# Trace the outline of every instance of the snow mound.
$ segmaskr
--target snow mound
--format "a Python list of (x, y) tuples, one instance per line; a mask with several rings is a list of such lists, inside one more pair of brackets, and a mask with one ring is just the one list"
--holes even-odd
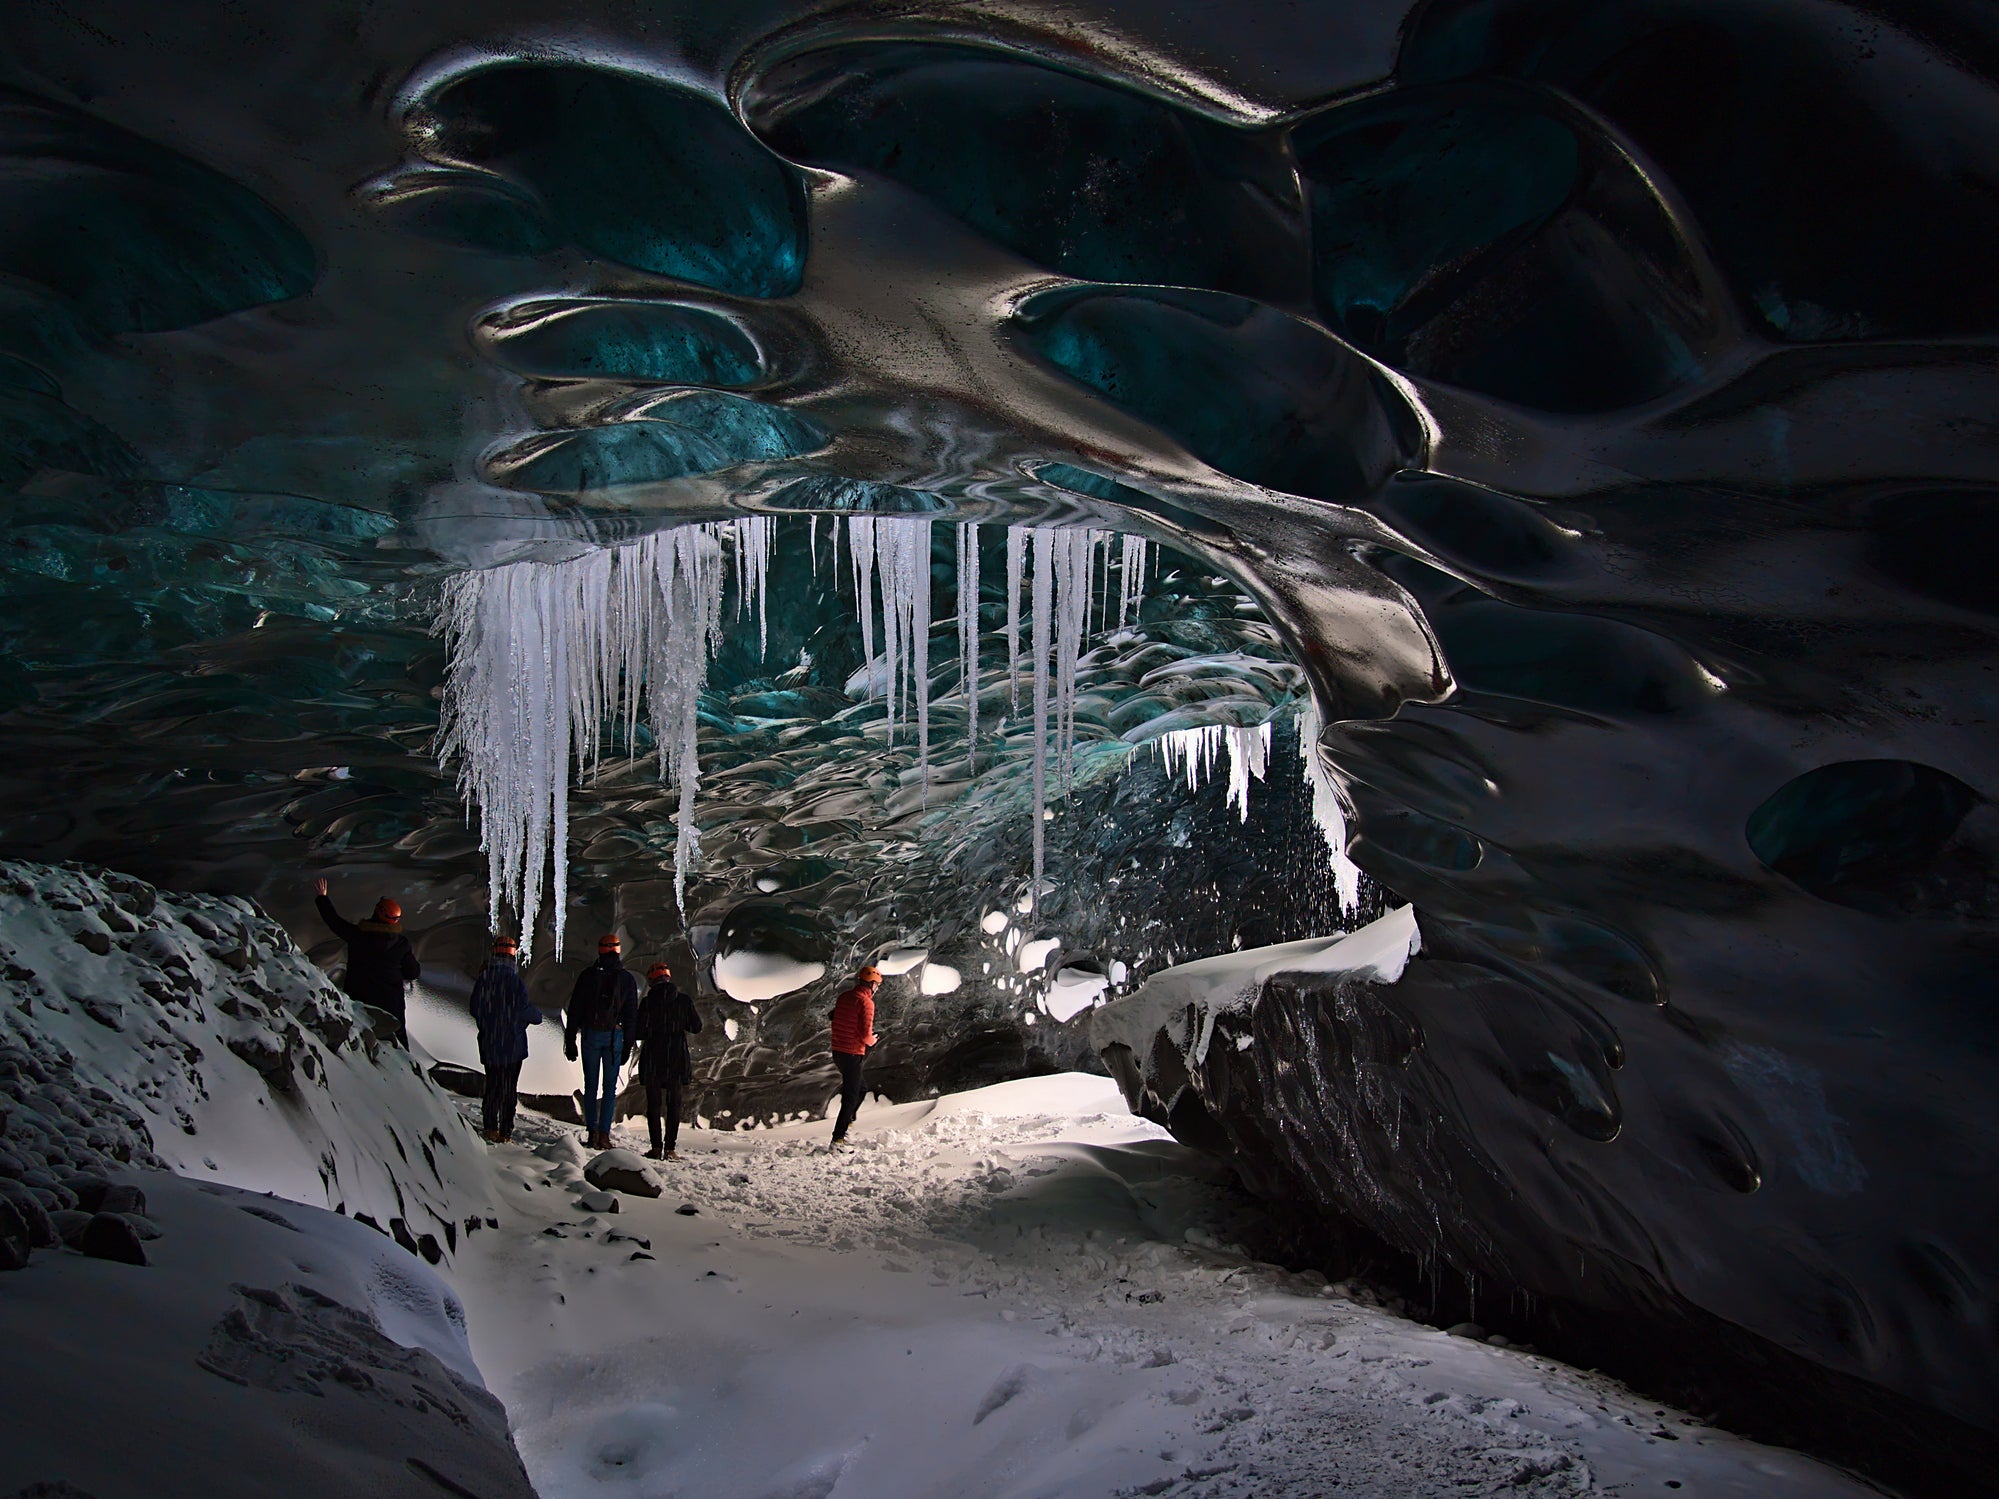
[(1421, 938), (1412, 906), (1403, 906), (1352, 932), (1224, 954), (1160, 970), (1129, 996), (1098, 1008), (1091, 1021), (1091, 1044), (1098, 1050), (1120, 1043), (1141, 1056), (1149, 1054), (1157, 1033), (1179, 1034), (1190, 1066), (1204, 1061), (1217, 1018), (1225, 1012), (1251, 1008), (1266, 981), (1280, 973), (1312, 973), (1386, 985), (1399, 981), (1409, 959), (1420, 950)]
[(826, 970), (822, 963), (801, 960), (779, 953), (744, 950), (718, 955), (713, 963), (716, 985), (734, 999), (744, 1002), (767, 1001), (795, 991), (823, 978)]
[(962, 986), (962, 976), (959, 970), (953, 966), (928, 960), (924, 965), (919, 976), (919, 989), (923, 995), (934, 996), (955, 992)]
[(1064, 966), (1057, 971), (1044, 1002), (1047, 1013), (1057, 1021), (1066, 1022), (1097, 1004), (1110, 985), (1106, 975), (1078, 967)]
[(902, 947), (891, 950), (873, 963), (885, 976), (897, 976), (908, 973), (925, 962), (928, 956), (928, 949), (920, 947)]

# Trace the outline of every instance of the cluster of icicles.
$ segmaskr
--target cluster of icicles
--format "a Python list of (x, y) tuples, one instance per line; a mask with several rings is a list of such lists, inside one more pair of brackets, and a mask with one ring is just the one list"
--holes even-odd
[[(776, 521), (760, 515), (678, 528), (557, 563), (522, 562), (454, 575), (445, 583), (438, 623), (449, 649), (439, 758), (457, 763), (460, 791), (479, 809), (492, 912), (514, 911), (526, 959), (546, 897), (560, 953), (567, 915), (567, 794), (572, 765), (594, 772), (604, 752), (606, 727), (623, 723), (627, 745), (642, 714), (658, 745), (661, 779), (678, 785), (675, 890), (684, 910), (686, 876), (697, 858), (698, 704), (720, 636), (725, 590), (734, 581), (738, 616), (755, 613), (761, 643), (767, 636), (767, 588)], [(1115, 589), (1109, 586), (1109, 533), (1087, 528), (1008, 527), (1006, 538), (1006, 649), (1010, 699), (1017, 712), (1025, 674), (1031, 700), (1033, 889), (1042, 888), (1047, 781), (1072, 770), (1076, 688), (1086, 640), (1095, 628), (1121, 627), (1138, 615), (1149, 554), (1145, 538), (1123, 536)], [(921, 775), (929, 777), (931, 522), (928, 518), (839, 517), (849, 563), (870, 684), (886, 696), (891, 737), (913, 727)], [(978, 527), (958, 524), (958, 637), (970, 767), (977, 770), (980, 627)], [(1263, 730), (1195, 730), (1161, 746), (1170, 766), (1182, 763), (1193, 785), (1224, 742), (1231, 760), (1231, 796), (1246, 813), (1249, 775), (1262, 779), (1270, 736)], [(1329, 785), (1324, 793), (1335, 820), (1339, 809)], [(810, 546), (818, 563), (817, 516)], [(1028, 596), (1023, 652), (1022, 593)], [(1308, 771), (1323, 775), (1308, 750)]]

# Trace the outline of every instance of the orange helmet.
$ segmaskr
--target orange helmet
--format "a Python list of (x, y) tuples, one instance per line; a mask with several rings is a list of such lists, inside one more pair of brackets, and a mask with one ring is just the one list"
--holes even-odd
[(378, 900), (374, 912), (374, 919), (387, 924), (399, 924), (402, 918), (402, 908), (396, 900), (385, 896)]
[(671, 971), (670, 966), (664, 961), (655, 963), (648, 969), (647, 976), (649, 982), (656, 982), (670, 977)]
[(857, 980), (864, 984), (879, 985), (882, 979), (882, 973), (878, 968), (870, 964), (862, 966), (857, 973)]
[(492, 945), (492, 952), (497, 955), (515, 955), (518, 951), (519, 945), (516, 939), (509, 936), (501, 935), (494, 938)]
[(616, 933), (608, 933), (600, 937), (598, 944), (598, 950), (600, 954), (621, 951), (621, 940)]

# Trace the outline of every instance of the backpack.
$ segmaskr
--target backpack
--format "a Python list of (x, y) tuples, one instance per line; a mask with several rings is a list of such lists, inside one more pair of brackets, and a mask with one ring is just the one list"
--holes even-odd
[(608, 1031), (617, 1028), (619, 1017), (619, 998), (621, 970), (608, 970), (594, 965), (582, 976), (584, 986), (577, 1002), (577, 1028), (586, 1031)]

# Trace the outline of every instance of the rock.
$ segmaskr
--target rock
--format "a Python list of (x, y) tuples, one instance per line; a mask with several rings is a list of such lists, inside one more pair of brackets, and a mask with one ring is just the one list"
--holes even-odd
[(60, 1241), (45, 1205), (30, 1191), (14, 1182), (0, 1181), (0, 1201), (13, 1209), (24, 1223), (27, 1243), (30, 1248), (52, 1247)]
[(120, 1212), (116, 1214), (132, 1227), (141, 1241), (151, 1241), (161, 1237), (163, 1231), (149, 1218), (138, 1212)]
[(111, 1189), (111, 1182), (100, 1176), (79, 1174), (66, 1178), (63, 1184), (75, 1197), (77, 1208), (87, 1215), (101, 1210), (107, 1194)]
[(25, 1217), (13, 1201), (7, 1198), (0, 1198), (0, 1269), (16, 1269), (25, 1264), (33, 1244), (31, 1231)]
[(1476, 1323), (1467, 1321), (1455, 1324), (1445, 1329), (1448, 1336), (1483, 1342), (1487, 1336), (1484, 1329)]
[(74, 940), (90, 952), (99, 956), (107, 956), (111, 949), (111, 939), (108, 932), (92, 928), (84, 928), (74, 933)]
[(697, 1216), (700, 1210), (692, 1203), (682, 1203), (675, 1210), (678, 1215), (687, 1216)]
[(145, 1193), (138, 1186), (127, 1183), (115, 1183), (109, 1185), (108, 1189), (101, 1197), (94, 1208), (80, 1200), (78, 1205), (88, 1211), (97, 1211), (121, 1214), (144, 1214), (147, 1208)]
[(148, 1260), (138, 1235), (130, 1223), (115, 1214), (100, 1213), (91, 1217), (73, 1243), (73, 1247), (89, 1256), (137, 1266), (146, 1266)]
[(73, 1247), (93, 1217), (91, 1213), (73, 1209), (55, 1211), (49, 1215), (52, 1226), (62, 1243)]
[(601, 1190), (593, 1190), (584, 1193), (578, 1198), (575, 1205), (585, 1211), (597, 1213), (615, 1213), (620, 1211), (619, 1199), (612, 1192)]
[(663, 1188), (658, 1178), (637, 1154), (631, 1151), (619, 1149), (603, 1152), (591, 1160), (585, 1168), (585, 1178), (597, 1189), (653, 1198), (661, 1196)]

